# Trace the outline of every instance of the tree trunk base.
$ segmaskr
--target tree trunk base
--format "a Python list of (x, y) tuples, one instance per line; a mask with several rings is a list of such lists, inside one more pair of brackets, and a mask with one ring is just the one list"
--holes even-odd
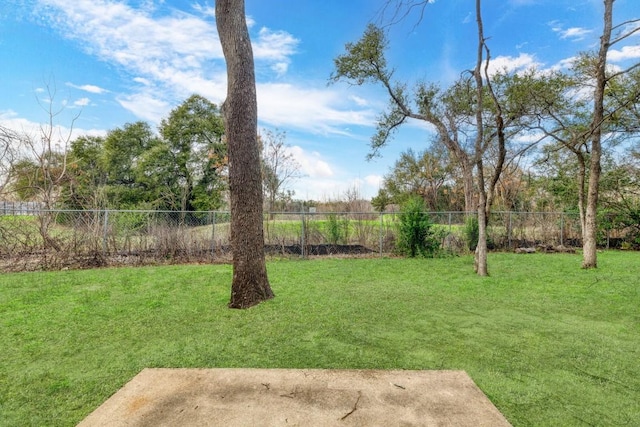
[(275, 297), (269, 283), (265, 264), (258, 261), (257, 263), (249, 268), (241, 263), (235, 263), (231, 290), (231, 297), (228, 308), (243, 309), (248, 308)]
[(252, 307), (260, 303), (276, 297), (270, 288), (268, 283), (264, 284), (254, 284), (248, 290), (246, 284), (241, 286), (242, 289), (234, 290), (235, 286), (232, 285), (231, 301), (229, 302), (228, 307), (234, 309), (244, 309)]

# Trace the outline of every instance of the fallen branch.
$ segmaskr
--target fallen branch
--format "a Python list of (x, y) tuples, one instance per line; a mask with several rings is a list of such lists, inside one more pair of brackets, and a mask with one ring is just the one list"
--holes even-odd
[(357, 406), (360, 399), (362, 395), (360, 391), (358, 393), (358, 397), (353, 407), (353, 409), (342, 417), (339, 419), (342, 421), (352, 414), (357, 410)]

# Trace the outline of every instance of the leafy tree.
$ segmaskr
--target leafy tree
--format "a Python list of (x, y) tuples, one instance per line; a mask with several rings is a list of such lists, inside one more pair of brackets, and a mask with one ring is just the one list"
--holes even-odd
[[(480, 0), (476, 0), (476, 16), (478, 27), (478, 37), (476, 66), (470, 75), (464, 74), (449, 90), (443, 91), (436, 85), (419, 83), (414, 90), (415, 98), (411, 99), (405, 84), (392, 81), (393, 72), (388, 68), (384, 52), (387, 47), (387, 40), (383, 30), (371, 24), (357, 43), (346, 44), (346, 53), (335, 58), (335, 71), (331, 77), (331, 81), (345, 80), (353, 84), (378, 83), (384, 87), (390, 97), (389, 108), (379, 117), (376, 134), (371, 139), (372, 155), (376, 154), (378, 149), (386, 144), (397, 128), (410, 119), (425, 121), (435, 127), (440, 140), (446, 147), (462, 171), (465, 191), (465, 210), (470, 211), (477, 209), (480, 223), (478, 250), (476, 254), (476, 270), (479, 275), (487, 275), (486, 227), (501, 172), (507, 160), (507, 135), (517, 133), (522, 127), (520, 121), (526, 118), (526, 100), (516, 96), (520, 92), (514, 89), (521, 81), (505, 73), (499, 78), (491, 78), (488, 72), (490, 54), (483, 31)], [(491, 163), (492, 173), (485, 178), (485, 156), (490, 154), (493, 158)], [(429, 2), (410, 1), (401, 3), (402, 7), (426, 6)], [(477, 201), (474, 198), (474, 167), (476, 172)], [(513, 156), (522, 154), (522, 150), (517, 150)]]
[(104, 191), (107, 180), (107, 175), (102, 158), (105, 140), (103, 137), (81, 136), (71, 143), (68, 159), (68, 178), (62, 193), (62, 204), (69, 209), (95, 209), (108, 207), (108, 202), (104, 196)]
[(39, 194), (39, 189), (42, 184), (42, 174), (41, 174), (37, 163), (31, 159), (23, 158), (18, 160), (12, 165), (11, 174), (14, 178), (12, 184), (12, 190), (20, 200), (36, 200)]
[(223, 105), (223, 110), (228, 147), (231, 220), (231, 241), (233, 253), (233, 278), (229, 308), (247, 308), (274, 297), (267, 276), (264, 248), (263, 217), (263, 199), (259, 145), (257, 139), (257, 106), (254, 63), (251, 44), (246, 23), (244, 0), (216, 0), (215, 5), (216, 24), (227, 65), (227, 98)]
[(107, 207), (112, 208), (150, 208), (174, 210), (210, 210), (219, 208), (223, 203), (223, 195), (226, 190), (226, 176), (227, 166), (226, 145), (222, 139), (224, 131), (223, 120), (216, 105), (197, 95), (193, 95), (173, 110), (161, 123), (158, 136), (146, 122), (129, 123), (108, 133), (106, 137), (81, 137), (71, 143), (67, 171), (68, 176), (62, 193), (64, 206), (75, 209)]
[(380, 148), (386, 145), (397, 129), (409, 119), (421, 120), (431, 124), (435, 127), (441, 142), (445, 145), (460, 168), (463, 176), (466, 212), (474, 210), (473, 157), (468, 154), (466, 133), (459, 127), (463, 123), (460, 118), (469, 114), (468, 104), (461, 102), (459, 96), (455, 92), (466, 87), (465, 81), (444, 92), (435, 84), (418, 83), (414, 91), (416, 95), (412, 102), (407, 92), (406, 84), (392, 81), (393, 72), (388, 69), (385, 53), (388, 43), (385, 32), (377, 26), (369, 24), (359, 42), (345, 45), (346, 54), (338, 56), (334, 61), (335, 70), (331, 77), (332, 82), (344, 80), (357, 85), (368, 83), (381, 84), (387, 92), (390, 100), (387, 111), (383, 112), (378, 120), (376, 134), (372, 137), (370, 157), (376, 156)]
[[(602, 137), (607, 120), (605, 108), (605, 94), (610, 81), (617, 75), (622, 75), (640, 66), (640, 62), (629, 69), (610, 74), (607, 73), (607, 57), (609, 48), (640, 30), (637, 25), (629, 25), (640, 22), (640, 18), (613, 26), (613, 10), (614, 0), (604, 0), (603, 30), (600, 40), (600, 45), (595, 63), (594, 78), (595, 82), (592, 119), (589, 128), (591, 146), (589, 176), (583, 237), (583, 268), (597, 268), (597, 214), (602, 154)], [(618, 29), (622, 29), (622, 34), (612, 39), (612, 32)], [(637, 93), (633, 98), (637, 99)]]
[(384, 188), (380, 188), (377, 195), (372, 198), (371, 203), (374, 208), (377, 212), (385, 212), (387, 206), (391, 204), (393, 200), (388, 191)]
[(453, 181), (453, 167), (450, 163), (447, 153), (436, 146), (416, 153), (411, 148), (402, 153), (390, 172), (384, 177), (383, 188), (396, 204), (401, 204), (410, 197), (419, 196), (425, 201), (427, 209), (432, 211), (441, 210), (448, 210), (448, 204), (443, 193), (446, 184)]
[[(597, 268), (598, 203), (603, 163), (609, 146), (614, 146), (626, 132), (637, 130), (637, 98), (640, 91), (637, 82), (638, 63), (625, 70), (614, 70), (607, 67), (607, 55), (610, 47), (639, 31), (640, 27), (630, 25), (640, 20), (626, 21), (614, 27), (612, 23), (613, 0), (604, 0), (603, 29), (600, 47), (596, 54), (583, 53), (578, 57), (569, 76), (560, 74), (540, 76), (535, 90), (531, 90), (530, 97), (536, 107), (537, 127), (560, 146), (573, 154), (576, 162), (577, 194), (583, 245), (583, 268)], [(616, 39), (611, 39), (614, 30), (622, 30)], [(592, 95), (584, 96), (585, 91), (590, 91)]]
[(109, 132), (105, 138), (102, 156), (103, 163), (106, 173), (105, 197), (109, 200), (109, 205), (114, 208), (136, 208), (155, 205), (160, 196), (156, 188), (143, 178), (150, 176), (154, 172), (146, 169), (145, 156), (161, 144), (161, 140), (154, 134), (151, 128), (146, 122), (126, 123), (123, 128), (117, 128)]
[[(223, 188), (224, 172), (226, 165), (226, 146), (221, 139), (224, 132), (224, 123), (217, 106), (200, 95), (192, 95), (180, 105), (171, 111), (168, 118), (162, 120), (159, 129), (162, 141), (158, 148), (147, 156), (146, 162), (156, 165), (156, 181), (162, 181), (164, 174), (172, 177), (171, 181), (163, 183), (162, 197), (167, 208), (188, 211), (201, 207), (219, 207), (221, 196), (212, 192)], [(205, 198), (209, 191), (212, 203), (206, 203)]]
[(612, 168), (603, 170), (602, 184), (603, 205), (606, 210), (610, 212), (613, 221), (612, 225), (620, 229), (626, 229), (628, 233), (627, 240), (639, 247), (640, 243), (640, 154), (635, 147), (626, 151), (626, 156)]

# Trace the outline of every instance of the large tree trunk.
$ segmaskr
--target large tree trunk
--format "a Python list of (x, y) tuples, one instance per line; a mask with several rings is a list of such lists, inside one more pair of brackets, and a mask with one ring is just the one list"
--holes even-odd
[(263, 201), (260, 156), (260, 149), (257, 137), (257, 107), (254, 64), (251, 44), (246, 24), (244, 0), (215, 0), (216, 21), (219, 35), (227, 65), (228, 86), (227, 97), (223, 105), (228, 149), (231, 222), (231, 242), (233, 254), (233, 273), (230, 308), (247, 308), (274, 297), (267, 275), (264, 251), (263, 218)]
[(602, 150), (601, 146), (602, 126), (604, 119), (604, 94), (606, 83), (606, 61), (611, 38), (612, 26), (612, 13), (614, 0), (604, 0), (604, 25), (596, 67), (596, 85), (594, 93), (594, 110), (591, 127), (591, 152), (589, 177), (585, 218), (585, 228), (583, 246), (583, 268), (597, 268), (597, 261), (596, 241), (597, 235), (597, 212)]

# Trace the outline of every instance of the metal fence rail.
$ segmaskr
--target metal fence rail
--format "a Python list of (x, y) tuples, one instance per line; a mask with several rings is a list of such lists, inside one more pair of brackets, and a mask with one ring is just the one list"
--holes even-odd
[(0, 201), (0, 215), (31, 215), (38, 212), (43, 208), (43, 204), (39, 202), (20, 202), (4, 201)]
[[(226, 212), (198, 212), (107, 210), (43, 210), (34, 205), (29, 212), (22, 208), (11, 209), (6, 206), (0, 213), (0, 257), (4, 262), (0, 269), (42, 269), (123, 264), (144, 264), (153, 262), (212, 261), (229, 259), (230, 214)], [(394, 252), (399, 213), (350, 212), (284, 213), (273, 212), (264, 214), (265, 251), (269, 254), (287, 256), (299, 256), (337, 254), (366, 254), (382, 256)], [(578, 215), (550, 212), (494, 212), (490, 218), (489, 237), (491, 249), (510, 250), (524, 246), (577, 246), (581, 245)], [(441, 239), (444, 248), (457, 252), (469, 251), (465, 236), (465, 223), (471, 214), (463, 212), (429, 212), (433, 229)], [(602, 232), (601, 246), (615, 246), (625, 235), (626, 231), (609, 228)]]

